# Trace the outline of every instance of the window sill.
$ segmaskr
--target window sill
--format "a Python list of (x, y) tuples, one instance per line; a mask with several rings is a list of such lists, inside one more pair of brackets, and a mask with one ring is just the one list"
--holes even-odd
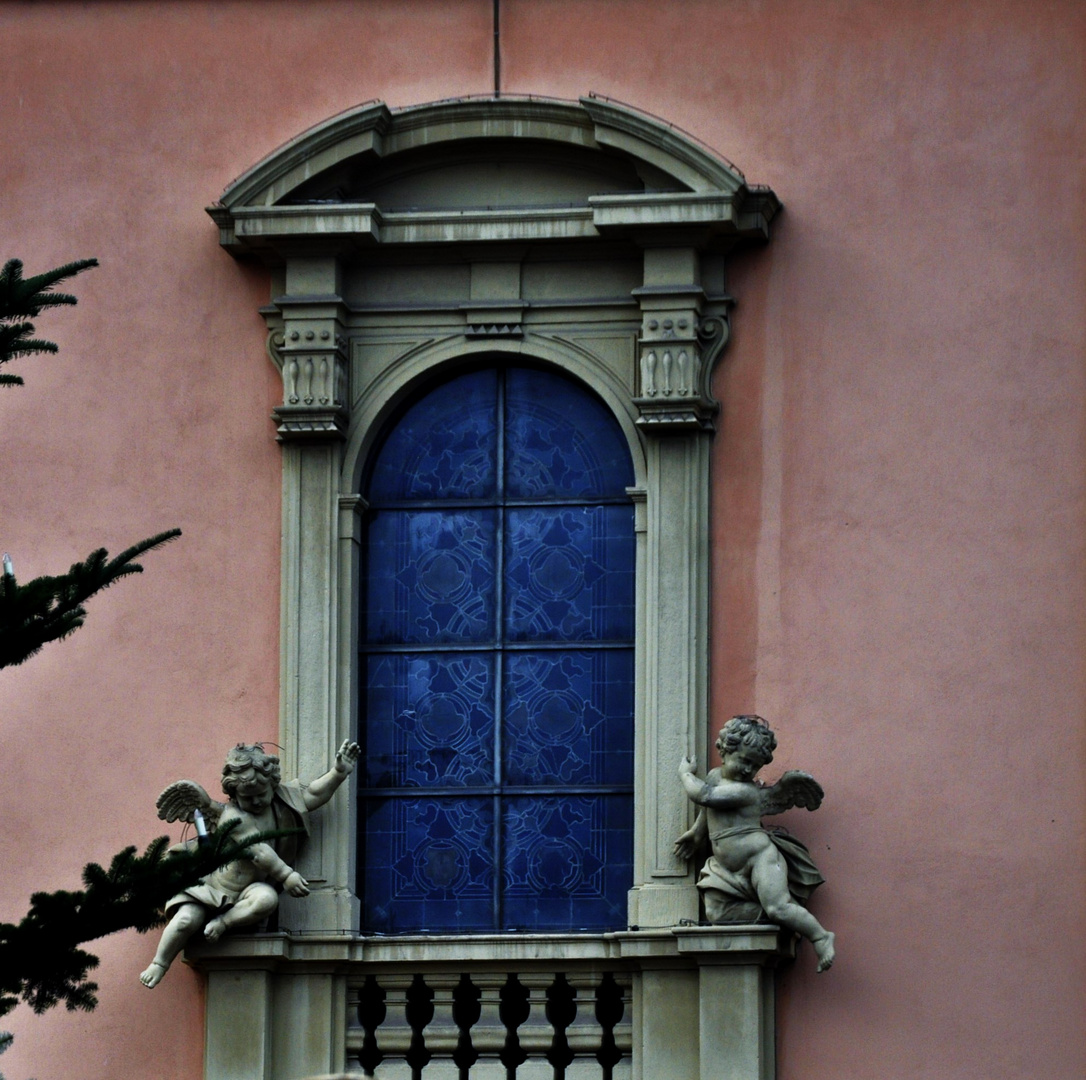
[(515, 933), (504, 934), (371, 936), (318, 933), (277, 933), (230, 937), (215, 945), (198, 944), (186, 950), (186, 961), (200, 970), (248, 969), (277, 970), (303, 964), (308, 971), (345, 972), (356, 965), (435, 967), (450, 964), (474, 966), (539, 964), (577, 965), (605, 962), (626, 968), (669, 966), (692, 966), (705, 962), (772, 966), (795, 957), (795, 944), (792, 936), (773, 924), (738, 924), (726, 926), (679, 926), (662, 929), (575, 934)]

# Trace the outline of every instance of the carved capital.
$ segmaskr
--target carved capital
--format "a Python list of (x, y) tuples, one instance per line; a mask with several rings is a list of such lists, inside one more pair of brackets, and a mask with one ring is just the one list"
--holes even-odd
[(709, 385), (712, 366), (728, 336), (727, 315), (701, 317), (694, 306), (674, 310), (645, 310), (639, 344), (639, 371), (638, 396), (634, 399), (640, 414), (637, 422), (644, 430), (661, 433), (713, 429), (713, 420), (720, 405), (712, 398)]
[(273, 327), (268, 337), (268, 353), (283, 377), (283, 404), (274, 410), (279, 440), (344, 438), (349, 420), (349, 371), (347, 340), (336, 311), (329, 312), (323, 305), (312, 304), (293, 310), (288, 306), (281, 327)]

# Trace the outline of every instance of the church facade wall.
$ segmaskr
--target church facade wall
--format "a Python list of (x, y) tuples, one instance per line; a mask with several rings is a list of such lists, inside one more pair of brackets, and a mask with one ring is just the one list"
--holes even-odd
[[(1083, 14), (1075, 3), (606, 3), (501, 0), (501, 90), (571, 99), (595, 91), (677, 124), (781, 197), (771, 243), (732, 256), (726, 286), (736, 301), (730, 340), (714, 371), (713, 394), (722, 403), (711, 451), (708, 737), (734, 712), (760, 712), (777, 729), (782, 748), (767, 773), (807, 768), (828, 792), (819, 814), (787, 816), (827, 876), (812, 909), (839, 933), (836, 967), (816, 977), (808, 951), (778, 981), (778, 1077), (789, 1080), (891, 1075), (979, 1080), (1082, 1073), (1084, 802), (1083, 408), (1086, 398)], [(33, 271), (93, 255), (102, 266), (74, 281), (79, 307), (42, 315), (38, 327), (61, 354), (19, 363), (26, 386), (3, 391), (0, 541), (23, 580), (176, 525), (184, 538), (144, 559), (145, 573), (92, 600), (85, 628), (0, 678), (3, 850), (0, 919), (17, 920), (35, 889), (75, 888), (81, 865), (160, 834), (153, 800), (178, 775), (211, 783), (234, 742), (279, 739), (281, 453), (270, 411), (283, 399), (258, 312), (273, 288), (268, 271), (224, 253), (205, 209), (240, 172), (307, 127), (371, 98), (396, 107), (493, 91), (491, 5), (480, 0), (405, 3), (36, 4), (0, 8), (0, 34), (7, 43), (0, 184), (6, 250)], [(131, 932), (100, 943), (100, 1006), (91, 1014), (8, 1015), (17, 1042), (2, 1062), (7, 1076), (195, 1080), (203, 1074), (205, 982), (180, 964), (151, 995), (136, 980), (154, 945)]]

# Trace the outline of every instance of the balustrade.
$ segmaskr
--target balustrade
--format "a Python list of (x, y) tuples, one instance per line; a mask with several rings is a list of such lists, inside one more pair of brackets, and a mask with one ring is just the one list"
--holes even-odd
[(631, 977), (625, 972), (529, 970), (516, 973), (493, 971), (408, 973), (388, 971), (348, 980), (347, 1062), (350, 1069), (381, 1080), (624, 1080), (631, 1076)]

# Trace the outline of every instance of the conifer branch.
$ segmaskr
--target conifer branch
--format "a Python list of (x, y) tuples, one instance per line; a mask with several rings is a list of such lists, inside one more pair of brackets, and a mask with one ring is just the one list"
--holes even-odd
[(293, 834), (294, 829), (258, 834), (236, 843), (230, 834), (240, 822), (232, 822), (212, 834), (211, 842), (167, 850), (168, 837), (159, 837), (139, 856), (132, 845), (114, 856), (108, 869), (91, 862), (83, 869), (84, 890), (33, 893), (29, 912), (18, 924), (0, 923), (0, 1017), (14, 1008), (20, 998), (38, 1014), (62, 1002), (69, 1011), (95, 1009), (97, 984), (87, 978), (100, 960), (78, 946), (128, 928), (143, 934), (166, 921), (161, 910), (170, 898), (198, 883), (213, 871), (243, 855), (251, 845)]
[[(17, 259), (11, 259), (0, 270), (0, 366), (18, 357), (42, 353), (56, 353), (59, 349), (54, 342), (33, 338), (34, 324), (28, 320), (36, 317), (46, 308), (75, 305), (78, 299), (72, 294), (51, 292), (56, 284), (99, 264), (96, 259), (79, 260), (28, 278), (22, 277), (23, 263)], [(23, 385), (23, 378), (0, 372), (0, 385)]]
[(173, 529), (155, 535), (128, 548), (111, 560), (105, 548), (92, 552), (85, 561), (74, 563), (66, 575), (38, 577), (21, 586), (17, 581), (14, 572), (7, 572), (8, 562), (0, 578), (0, 668), (21, 663), (38, 652), (48, 642), (64, 638), (82, 625), (86, 616), (85, 601), (125, 576), (143, 572), (142, 565), (134, 561), (140, 555), (181, 535), (181, 529)]

